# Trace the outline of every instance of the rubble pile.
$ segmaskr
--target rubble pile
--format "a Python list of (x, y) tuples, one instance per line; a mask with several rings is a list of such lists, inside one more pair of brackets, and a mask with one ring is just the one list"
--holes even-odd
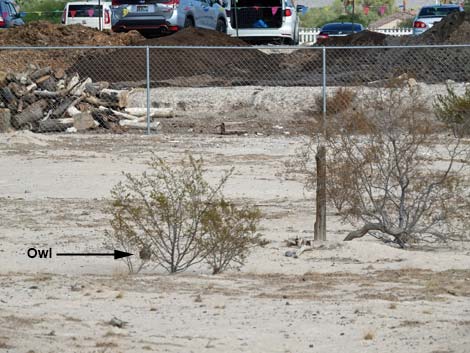
[(0, 71), (0, 132), (5, 132), (13, 130), (29, 130), (35, 132), (72, 132), (101, 129), (110, 130), (115, 133), (126, 131), (130, 128), (146, 128), (145, 116), (146, 110), (134, 111), (127, 106), (129, 91), (111, 89), (108, 82), (94, 82), (88, 77), (81, 77), (77, 74), (68, 74), (62, 69), (54, 70), (50, 67), (39, 68), (31, 64), (26, 71), (18, 73)]

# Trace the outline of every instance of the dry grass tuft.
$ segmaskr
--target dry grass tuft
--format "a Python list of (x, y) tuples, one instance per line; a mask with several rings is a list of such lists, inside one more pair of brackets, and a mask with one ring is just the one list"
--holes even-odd
[(101, 342), (97, 342), (95, 346), (99, 348), (108, 348), (117, 347), (118, 345), (117, 343), (110, 341), (103, 341)]
[(124, 296), (123, 292), (119, 292), (116, 296), (115, 298), (118, 299), (122, 299)]
[(0, 339), (0, 349), (9, 349), (13, 348), (12, 346), (8, 345), (6, 340)]
[(364, 341), (365, 340), (373, 340), (375, 338), (375, 334), (373, 332), (369, 331), (363, 336)]
[(389, 305), (389, 309), (396, 309), (397, 307), (396, 303), (392, 303)]

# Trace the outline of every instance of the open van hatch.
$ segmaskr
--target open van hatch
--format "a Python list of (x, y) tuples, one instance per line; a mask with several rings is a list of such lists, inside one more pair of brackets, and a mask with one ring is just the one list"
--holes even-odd
[(230, 20), (234, 28), (238, 27), (239, 29), (258, 28), (260, 29), (265, 28), (267, 29), (272, 28), (280, 28), (282, 25), (283, 15), (282, 0), (238, 0), (236, 4), (234, 0), (232, 0), (231, 7)]

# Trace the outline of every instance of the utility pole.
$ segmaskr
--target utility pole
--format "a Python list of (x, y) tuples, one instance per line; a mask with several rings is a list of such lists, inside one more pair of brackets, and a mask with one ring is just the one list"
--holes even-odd
[(102, 24), (103, 10), (101, 6), (101, 0), (98, 0), (99, 16), (99, 27), (98, 27), (101, 32), (102, 29)]
[(352, 0), (352, 26), (351, 31), (352, 29), (352, 33), (354, 33), (354, 23), (355, 7), (355, 0)]

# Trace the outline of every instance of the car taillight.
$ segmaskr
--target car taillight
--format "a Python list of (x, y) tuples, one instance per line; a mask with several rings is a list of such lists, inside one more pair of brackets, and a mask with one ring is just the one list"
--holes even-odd
[(110, 24), (111, 20), (110, 17), (110, 13), (108, 9), (105, 9), (104, 20), (104, 24)]
[(292, 15), (292, 11), (289, 9), (285, 9), (284, 12), (284, 16), (289, 17)]
[(413, 27), (416, 28), (424, 28), (428, 27), (425, 25), (427, 24), (421, 21), (416, 21), (413, 23)]
[(5, 24), (4, 18), (1, 16), (0, 17), (0, 26), (4, 26)]
[(329, 35), (324, 33), (319, 33), (317, 37), (317, 39), (328, 39), (329, 37)]
[(163, 4), (167, 5), (171, 5), (176, 6), (179, 4), (180, 0), (166, 0), (168, 1), (164, 1)]

